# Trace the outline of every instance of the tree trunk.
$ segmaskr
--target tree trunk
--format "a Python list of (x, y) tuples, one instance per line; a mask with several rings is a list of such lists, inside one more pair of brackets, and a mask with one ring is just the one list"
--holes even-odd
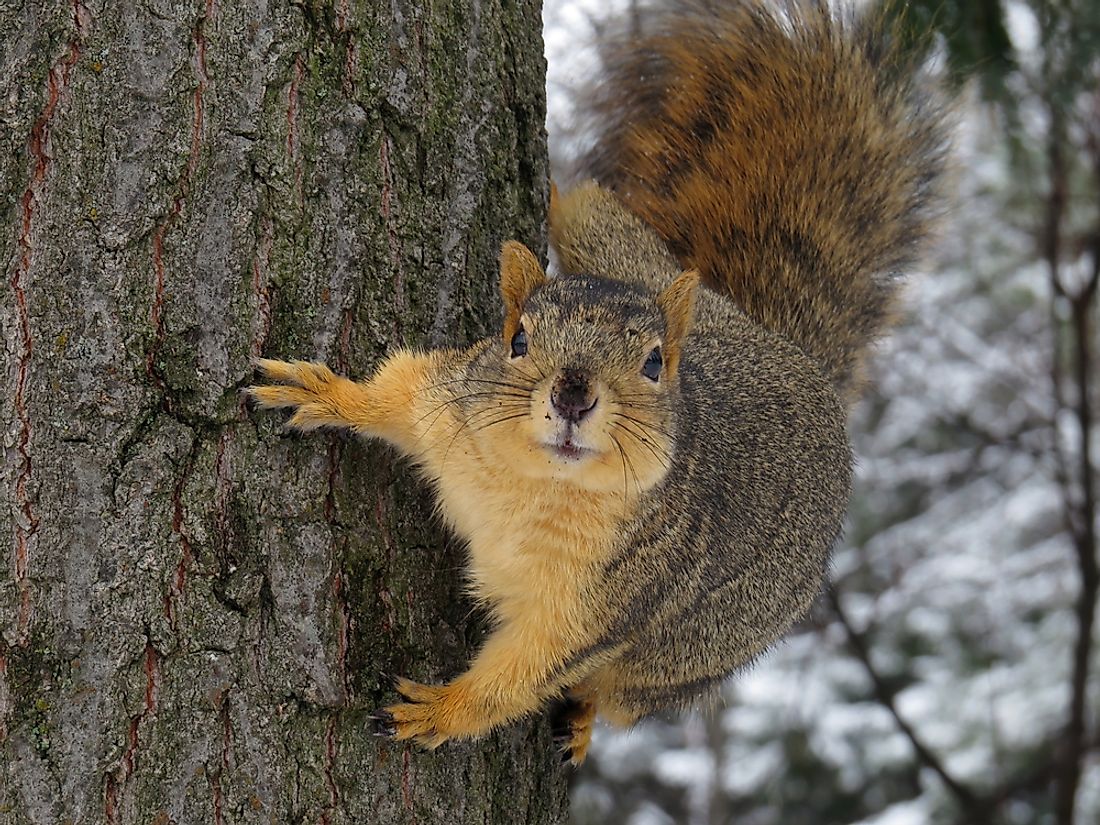
[(514, 237), (541, 249), (547, 174), (543, 133), (543, 68), (538, 0), (219, 0), (123, 2), (116, 0), (0, 0), (0, 259), (7, 273), (0, 310), (7, 361), (3, 372), (4, 486), (9, 500), (0, 527), (10, 555), (0, 580), (0, 821), (7, 823), (552, 823), (565, 817), (565, 785), (545, 724), (520, 724), (481, 741), (424, 753), (371, 736), (370, 710), (396, 698), (385, 673), (438, 682), (460, 671), (481, 642), (485, 624), (461, 595), (462, 548), (433, 521), (429, 491), (384, 447), (329, 435), (289, 437), (274, 414), (250, 415), (240, 401), (255, 355), (317, 359), (362, 376), (393, 346), (465, 343), (492, 331), (498, 320), (496, 257), (501, 240)]

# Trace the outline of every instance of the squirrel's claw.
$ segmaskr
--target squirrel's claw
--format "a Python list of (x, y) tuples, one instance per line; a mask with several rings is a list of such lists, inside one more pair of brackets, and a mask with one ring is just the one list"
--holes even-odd
[(374, 735), (383, 738), (394, 738), (396, 731), (392, 715), (385, 709), (378, 709), (367, 716), (374, 722)]

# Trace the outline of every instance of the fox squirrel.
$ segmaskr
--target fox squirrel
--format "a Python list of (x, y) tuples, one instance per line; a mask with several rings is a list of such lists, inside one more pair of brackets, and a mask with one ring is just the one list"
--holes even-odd
[(776, 12), (757, 0), (726, 4), (669, 0), (646, 8), (599, 45), (605, 69), (599, 89), (584, 101), (598, 136), (580, 168), (593, 181), (551, 198), (548, 233), (562, 273), (550, 279), (528, 248), (509, 240), (500, 254), (503, 333), (464, 349), (395, 352), (364, 382), (351, 381), (316, 363), (261, 360), (257, 366), (271, 383), (247, 390), (259, 407), (293, 409), (288, 426), (304, 431), (333, 425), (394, 444), (433, 482), (445, 523), (468, 543), (471, 590), (493, 614), (496, 627), (466, 672), (443, 686), (397, 681), (403, 701), (376, 712), (386, 734), (433, 748), (450, 739), (476, 737), (559, 698), (566, 701), (563, 754), (577, 765), (585, 758), (595, 714), (624, 726), (662, 708), (691, 703), (762, 652), (806, 612), (819, 590), (849, 499), (851, 464), (846, 418), (870, 344), (889, 322), (898, 272), (909, 264), (929, 226), (944, 157), (943, 118), (918, 61), (902, 57), (883, 23), (831, 13), (823, 2), (789, 3)]

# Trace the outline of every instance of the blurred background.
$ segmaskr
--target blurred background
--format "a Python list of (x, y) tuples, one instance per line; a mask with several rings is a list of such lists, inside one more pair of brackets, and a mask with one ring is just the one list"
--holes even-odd
[[(1100, 3), (1095, 0), (916, 0), (906, 6), (906, 33), (928, 48), (960, 100), (952, 199), (938, 242), (909, 284), (903, 324), (880, 346), (869, 391), (850, 422), (860, 466), (846, 534), (835, 555), (832, 584), (807, 621), (756, 665), (731, 683), (714, 711), (650, 721), (627, 733), (601, 727), (588, 762), (573, 780), (574, 822), (638, 825), (840, 825), (1009, 824), (1094, 825), (1100, 821), (1100, 653), (1096, 648), (1098, 449), (1097, 287), (1100, 280)], [(571, 119), (570, 90), (599, 73), (588, 45), (606, 15), (630, 3), (599, 0), (545, 0), (551, 156), (561, 169), (585, 138)]]

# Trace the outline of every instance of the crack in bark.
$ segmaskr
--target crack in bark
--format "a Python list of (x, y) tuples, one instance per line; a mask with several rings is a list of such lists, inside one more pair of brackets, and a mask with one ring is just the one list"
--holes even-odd
[(269, 625), (277, 629), (277, 616), (271, 582), (268, 570), (264, 569), (261, 573), (261, 581), (258, 596), (258, 613), (256, 627), (256, 634), (251, 645), (252, 665), (257, 682), (263, 683), (266, 677), (262, 665), (263, 659), (262, 648), (266, 641), (267, 629)]
[(159, 684), (161, 654), (153, 647), (148, 627), (145, 629), (146, 644), (143, 656), (143, 667), (146, 677), (142, 708), (138, 713), (131, 716), (128, 728), (126, 748), (116, 768), (105, 775), (104, 786), (104, 811), (107, 822), (111, 825), (117, 825), (126, 784), (136, 769), (141, 724), (149, 717), (156, 713)]
[[(253, 321), (253, 328), (249, 351), (251, 359), (256, 359), (262, 355), (272, 322), (271, 286), (268, 272), (274, 237), (273, 222), (270, 214), (266, 211), (260, 223), (260, 233), (252, 263), (252, 290), (256, 305), (256, 314)], [(242, 417), (246, 412), (246, 400), (242, 395), (241, 402)]]
[(342, 93), (346, 99), (350, 100), (354, 98), (355, 94), (354, 75), (358, 67), (358, 52), (356, 40), (351, 34), (348, 24), (349, 12), (349, 0), (341, 0), (336, 13), (336, 28), (338, 33), (343, 36), (345, 51), (341, 89)]
[(183, 598), (188, 570), (194, 559), (193, 548), (189, 537), (184, 530), (185, 513), (183, 501), (183, 492), (195, 464), (202, 441), (200, 436), (194, 434), (191, 446), (182, 471), (173, 489), (171, 498), (172, 510), (172, 534), (179, 537), (181, 556), (170, 581), (168, 591), (164, 597), (164, 612), (174, 633), (178, 631), (178, 617), (175, 605)]
[(294, 760), (295, 765), (294, 776), (294, 791), (292, 804), (289, 813), (290, 814), (285, 821), (290, 822), (295, 820), (294, 811), (300, 807), (301, 803), (301, 761), (295, 757)]
[[(197, 170), (204, 128), (204, 98), (209, 82), (206, 64), (206, 44), (204, 28), (207, 22), (213, 18), (215, 8), (213, 0), (206, 0), (204, 12), (195, 23), (192, 33), (195, 50), (194, 69), (197, 83), (193, 96), (193, 107), (191, 140), (187, 166), (177, 182), (176, 191), (167, 215), (153, 233), (154, 294), (150, 312), (150, 323), (154, 332), (154, 340), (146, 354), (146, 373), (163, 394), (166, 389), (166, 382), (156, 360), (166, 337), (164, 318), (164, 307), (166, 279), (163, 255), (165, 236), (183, 210), (183, 206), (190, 192)], [(164, 400), (166, 409), (170, 409), (170, 400), (166, 393)]]
[(405, 808), (409, 813), (413, 825), (417, 823), (413, 803), (412, 780), (412, 774), (410, 752), (410, 747), (407, 743), (403, 749), (401, 779), (401, 783), (402, 801)]
[(74, 0), (72, 7), (75, 32), (65, 53), (50, 68), (47, 79), (47, 103), (32, 126), (29, 142), (29, 152), (33, 161), (30, 179), (21, 199), (21, 229), (18, 240), (20, 254), (9, 284), (14, 295), (18, 330), (18, 353), (15, 358), (16, 376), (13, 406), (19, 425), (17, 448), (19, 467), (14, 486), (14, 504), (18, 515), (13, 519), (14, 535), (14, 578), (19, 597), (16, 632), (18, 643), (25, 646), (29, 640), (29, 630), (33, 609), (33, 597), (30, 579), (30, 543), (39, 526), (39, 520), (27, 490), (32, 474), (32, 424), (26, 401), (26, 392), (34, 346), (26, 288), (34, 256), (35, 218), (51, 163), (50, 142), (53, 120), (62, 97), (69, 88), (72, 72), (83, 51), (83, 41), (91, 19), (88, 9), (78, 0)]
[(157, 701), (159, 666), (160, 656), (147, 636), (144, 667), (146, 675), (146, 685), (143, 710), (147, 714), (155, 712)]
[(223, 794), (220, 781), (221, 777), (220, 769), (207, 777), (211, 785), (212, 802), (215, 825), (224, 825), (223, 800)]
[(392, 634), (396, 625), (397, 619), (394, 607), (392, 595), (386, 586), (384, 585), (376, 592), (386, 611), (382, 621), (382, 630), (388, 634)]
[(224, 825), (224, 795), (221, 782), (223, 774), (230, 769), (230, 756), (233, 738), (233, 731), (230, 711), (229, 694), (232, 688), (228, 686), (216, 697), (222, 729), (222, 744), (219, 763), (215, 770), (206, 772), (211, 786), (212, 802), (215, 825)]
[(354, 99), (355, 91), (354, 76), (358, 68), (358, 52), (357, 45), (354, 39), (350, 35), (347, 39), (346, 52), (342, 85), (342, 91), (345, 97), (350, 100)]
[(216, 531), (215, 543), (221, 542), (223, 546), (223, 554), (228, 556), (228, 537), (230, 532), (228, 521), (229, 500), (231, 485), (231, 469), (230, 462), (226, 459), (227, 453), (227, 447), (230, 440), (231, 432), (230, 427), (223, 427), (218, 439), (215, 456), (214, 475), (215, 482), (214, 491), (214, 523)]

